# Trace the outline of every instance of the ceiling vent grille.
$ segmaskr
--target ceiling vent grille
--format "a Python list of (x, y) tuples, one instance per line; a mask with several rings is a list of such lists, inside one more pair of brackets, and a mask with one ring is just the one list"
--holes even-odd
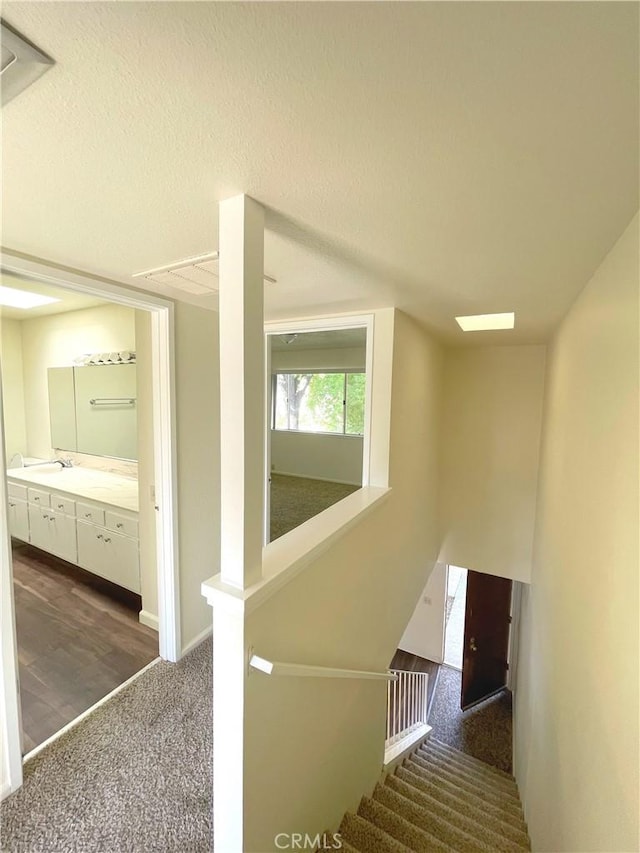
[(1, 97), (3, 106), (30, 85), (43, 74), (54, 64), (53, 60), (29, 42), (5, 22), (1, 20), (1, 54), (0, 79)]
[[(149, 281), (167, 286), (195, 295), (217, 293), (219, 289), (219, 254), (218, 251), (182, 260), (171, 264), (133, 274), (133, 278), (143, 278)], [(264, 279), (266, 285), (276, 283), (276, 279), (265, 274)]]

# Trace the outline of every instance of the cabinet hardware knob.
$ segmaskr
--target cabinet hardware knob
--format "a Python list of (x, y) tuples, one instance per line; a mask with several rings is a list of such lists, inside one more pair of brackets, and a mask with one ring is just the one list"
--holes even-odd
[(42, 514), (44, 515), (42, 516), (45, 520), (49, 518), (50, 517), (46, 514)]
[(15, 503), (11, 503), (10, 501), (9, 506), (11, 507), (15, 507), (16, 505)]
[(111, 541), (111, 539), (109, 538), (105, 538), (105, 543), (110, 543)]
[(103, 535), (101, 534), (97, 534), (96, 537), (98, 539), (103, 539)]
[(55, 522), (55, 518), (54, 516), (50, 516), (49, 519), (50, 522)]
[(120, 529), (123, 528), (123, 523), (117, 523), (116, 526), (116, 528)]
[(62, 509), (64, 508), (64, 504), (58, 504), (57, 507), (58, 509)]
[(90, 518), (92, 514), (90, 513), (86, 513), (85, 512), (84, 517), (89, 518)]
[(40, 500), (40, 497), (36, 497), (38, 496), (34, 497), (34, 501), (37, 502), (41, 501)]

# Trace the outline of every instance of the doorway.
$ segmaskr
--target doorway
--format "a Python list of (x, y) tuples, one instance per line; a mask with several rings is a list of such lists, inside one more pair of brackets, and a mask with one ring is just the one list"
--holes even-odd
[(467, 581), (467, 569), (451, 565), (447, 569), (447, 582), (445, 602), (445, 641), (444, 664), (461, 671), (463, 666), (464, 631)]
[[(169, 662), (180, 658), (179, 602), (176, 569), (175, 443), (172, 424), (173, 396), (173, 303), (150, 295), (130, 292), (126, 288), (5, 254), (1, 272), (12, 288), (35, 293), (57, 288), (73, 300), (83, 297), (146, 317), (149, 376), (144, 388), (149, 404), (149, 477), (141, 494), (139, 521), (132, 505), (112, 506), (99, 491), (73, 496), (79, 487), (63, 475), (72, 469), (79, 450), (59, 444), (61, 462), (28, 469), (29, 445), (25, 441), (25, 453), (13, 453), (15, 469), (8, 473), (5, 446), (12, 440), (6, 429), (10, 406), (16, 399), (6, 386), (0, 416), (0, 439), (3, 476), (0, 505), (0, 525), (2, 536), (2, 668), (8, 779), (3, 778), (3, 796), (17, 789), (22, 782), (22, 755), (47, 733), (47, 727), (59, 728), (99, 695), (103, 696), (158, 654)], [(94, 679), (89, 696), (73, 697), (63, 715), (57, 716), (36, 673), (28, 668), (38, 658), (33, 649), (16, 642), (16, 620), (21, 624), (30, 641), (42, 640), (43, 649), (52, 649), (58, 640), (45, 639), (43, 614), (35, 611), (47, 605), (47, 589), (59, 605), (48, 612), (47, 630), (58, 621), (67, 635), (44, 665), (50, 682), (55, 686), (55, 666), (75, 668), (77, 684)], [(142, 542), (143, 505), (147, 522), (146, 546), (155, 549), (157, 571), (152, 579), (157, 589), (153, 612), (141, 609), (140, 584), (131, 569), (139, 554), (138, 531)], [(131, 409), (134, 394), (112, 395), (92, 395), (89, 404), (112, 417), (116, 408)], [(92, 620), (105, 618), (110, 624), (101, 639), (95, 636), (92, 649), (83, 648), (79, 625), (64, 614), (75, 594), (76, 613), (86, 629), (85, 638), (98, 633)], [(24, 740), (19, 697), (19, 688), (31, 693), (29, 734)], [(122, 626), (121, 648), (110, 648), (108, 640), (114, 624)], [(30, 601), (18, 616), (14, 592)], [(116, 476), (132, 474), (121, 459), (110, 467), (121, 468)], [(38, 729), (38, 714), (51, 719)], [(43, 414), (52, 425), (57, 416), (47, 411)], [(84, 542), (84, 558), (78, 558), (79, 541)], [(110, 556), (101, 552), (110, 546), (116, 550)], [(87, 566), (89, 547), (95, 563)], [(45, 538), (44, 520), (52, 534)], [(104, 430), (104, 438), (113, 438), (109, 430)], [(14, 534), (13, 554), (9, 531)], [(86, 516), (96, 509), (99, 517)], [(136, 343), (123, 349), (135, 351)], [(102, 361), (106, 376), (108, 359)]]

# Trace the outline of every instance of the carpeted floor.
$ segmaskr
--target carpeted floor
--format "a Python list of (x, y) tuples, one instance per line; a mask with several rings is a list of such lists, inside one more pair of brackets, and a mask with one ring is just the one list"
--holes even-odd
[(1, 850), (10, 853), (148, 853), (208, 853), (212, 848), (212, 777), (212, 650), (208, 640), (177, 664), (159, 662), (97, 711), (26, 764), (24, 787), (0, 804)]
[(433, 737), (457, 749), (508, 773), (512, 773), (512, 710), (511, 693), (505, 690), (500, 694), (479, 704), (464, 712), (460, 711), (461, 672), (443, 664), (440, 668), (429, 723), (433, 728)]
[(270, 526), (270, 542), (283, 535), (360, 488), (360, 486), (275, 474), (271, 474)]

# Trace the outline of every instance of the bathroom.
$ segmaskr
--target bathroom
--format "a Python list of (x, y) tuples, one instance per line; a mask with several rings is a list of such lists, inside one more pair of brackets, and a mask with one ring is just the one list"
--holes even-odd
[(24, 753), (28, 755), (158, 656), (158, 618), (154, 504), (154, 443), (151, 368), (151, 314), (89, 295), (2, 273), (0, 339), (6, 470), (13, 565), (13, 586), (18, 655)]

